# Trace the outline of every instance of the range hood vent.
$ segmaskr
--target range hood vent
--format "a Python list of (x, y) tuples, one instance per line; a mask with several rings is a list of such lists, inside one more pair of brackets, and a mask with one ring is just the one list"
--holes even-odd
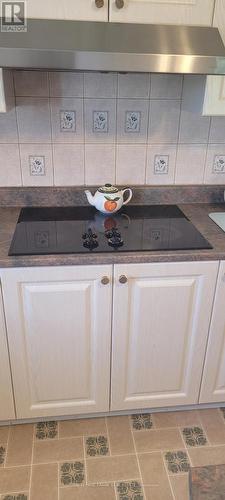
[(217, 28), (205, 27), (163, 25), (106, 23), (48, 20), (27, 20), (27, 33), (17, 32), (0, 32), (0, 67), (4, 68), (51, 69), (61, 70), (139, 72), (204, 74), (221, 75), (225, 74), (225, 48)]

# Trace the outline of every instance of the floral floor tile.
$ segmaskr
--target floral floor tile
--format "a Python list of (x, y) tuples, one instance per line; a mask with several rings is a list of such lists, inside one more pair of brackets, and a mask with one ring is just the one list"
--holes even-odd
[(139, 430), (150, 429), (153, 427), (152, 417), (151, 414), (140, 414), (136, 415), (133, 415), (131, 416), (133, 429), (135, 430)]
[(191, 427), (189, 428), (184, 428), (182, 432), (185, 440), (186, 444), (191, 447), (199, 446), (203, 446), (207, 444), (207, 440), (205, 435), (203, 429), (199, 427)]
[(168, 472), (173, 474), (180, 473), (188, 472), (190, 468), (190, 465), (187, 454), (185, 451), (169, 451), (171, 452), (166, 452), (164, 455), (166, 461)]
[(15, 494), (11, 494), (3, 495), (2, 500), (28, 500), (28, 494), (21, 493), (17, 493)]
[(86, 454), (91, 457), (98, 456), (105, 456), (109, 454), (109, 450), (108, 441), (107, 437), (103, 436), (92, 436), (86, 438), (86, 443), (85, 441), (86, 447)]
[(40, 422), (36, 424), (36, 438), (39, 439), (52, 439), (57, 437), (58, 433), (58, 423), (54, 421), (51, 421), (47, 422)]
[(5, 449), (4, 447), (0, 446), (0, 465), (2, 465), (4, 463), (6, 450)]
[(83, 483), (85, 478), (85, 474), (84, 463), (82, 462), (66, 462), (60, 465), (60, 476), (61, 484), (67, 486), (75, 484), (79, 485)]
[(140, 483), (136, 481), (131, 481), (133, 482), (121, 482), (116, 484), (116, 486), (118, 497), (119, 500), (144, 500), (144, 497), (142, 487)]

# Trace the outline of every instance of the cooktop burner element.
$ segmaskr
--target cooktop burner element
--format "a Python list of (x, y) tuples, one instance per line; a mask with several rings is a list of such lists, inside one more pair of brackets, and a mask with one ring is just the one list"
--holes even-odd
[(122, 208), (120, 212), (110, 215), (102, 215), (92, 207), (28, 208), (22, 208), (8, 255), (28, 255), (103, 252), (129, 252), (166, 250), (201, 249), (212, 248), (208, 241), (203, 237), (177, 206), (160, 205), (144, 206), (130, 206)]

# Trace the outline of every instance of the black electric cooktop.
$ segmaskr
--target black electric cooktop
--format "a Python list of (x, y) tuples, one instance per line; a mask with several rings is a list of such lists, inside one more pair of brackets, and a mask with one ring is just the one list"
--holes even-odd
[(192, 249), (208, 249), (212, 247), (187, 218), (177, 206), (159, 205), (151, 206), (130, 206), (122, 208), (119, 213), (104, 216), (91, 207), (25, 208), (21, 210), (12, 242), (9, 251), (9, 255), (29, 255), (104, 252), (127, 252)]

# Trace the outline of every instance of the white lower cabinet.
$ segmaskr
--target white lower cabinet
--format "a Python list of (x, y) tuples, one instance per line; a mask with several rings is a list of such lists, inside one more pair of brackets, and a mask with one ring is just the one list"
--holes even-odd
[[(111, 410), (139, 409), (143, 408), (164, 407), (198, 403), (199, 393), (215, 287), (218, 269), (218, 262), (183, 262), (179, 263), (139, 264), (135, 265), (116, 265), (114, 276), (113, 339), (112, 351)], [(223, 364), (223, 382), (225, 382), (225, 364)], [(122, 278), (124, 274), (127, 278), (127, 282)], [(224, 322), (225, 324), (225, 312), (223, 312)], [(224, 355), (225, 361), (225, 349), (223, 343)]]
[[(23, 268), (2, 270), (2, 284), (4, 300), (16, 406), (18, 418), (77, 414), (109, 411), (110, 361), (112, 292), (112, 266), (74, 266), (72, 267), (61, 267)], [(103, 275), (110, 277), (107, 286), (100, 282)]]
[(220, 265), (214, 305), (209, 338), (203, 375), (200, 397), (200, 403), (225, 402), (225, 260)]
[(7, 342), (5, 324), (4, 312), (2, 300), (2, 295), (0, 290), (0, 420), (6, 420), (15, 418), (14, 404), (13, 397), (12, 385), (10, 369), (9, 356)]

